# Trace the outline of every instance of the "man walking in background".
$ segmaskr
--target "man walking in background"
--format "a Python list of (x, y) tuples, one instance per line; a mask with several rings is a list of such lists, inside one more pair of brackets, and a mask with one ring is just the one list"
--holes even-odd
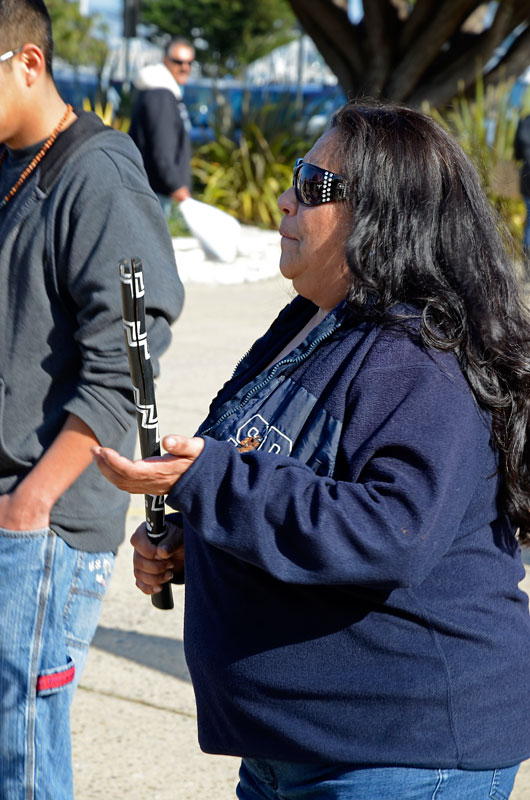
[(148, 336), (154, 363), (170, 342), (170, 325), (179, 313), (184, 299), (165, 219), (148, 182), (137, 150), (127, 136), (105, 127), (95, 115), (71, 110), (57, 93), (52, 70), (53, 41), (49, 16), (43, 0), (0, 0), (0, 253), (2, 344), (0, 351), (0, 609), (0, 797), (11, 800), (73, 800), (69, 716), (70, 705), (95, 629), (117, 549), (123, 537), (127, 502), (124, 493), (111, 491), (92, 463), (91, 446), (110, 442), (134, 454), (135, 412), (122, 324), (118, 264), (123, 257), (138, 256), (144, 263)]
[(141, 70), (135, 81), (135, 86), (140, 92), (134, 105), (129, 133), (141, 152), (150, 185), (157, 194), (166, 215), (170, 213), (172, 202), (179, 203), (190, 196), (191, 178), (190, 168), (191, 146), (189, 134), (190, 124), (187, 110), (182, 100), (182, 86), (188, 81), (194, 57), (194, 49), (187, 40), (178, 38), (171, 41), (167, 46), (163, 63), (148, 66)]

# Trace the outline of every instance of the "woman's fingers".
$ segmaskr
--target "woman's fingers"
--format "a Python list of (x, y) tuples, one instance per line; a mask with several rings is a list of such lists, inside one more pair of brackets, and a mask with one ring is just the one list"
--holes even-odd
[(180, 476), (181, 470), (178, 465), (178, 459), (170, 455), (156, 457), (134, 461), (129, 460), (110, 448), (95, 447), (92, 451), (98, 468), (107, 479), (121, 490), (134, 494), (151, 494), (158, 495), (167, 494), (171, 488)]
[(148, 536), (146, 524), (142, 523), (136, 530), (131, 537), (130, 542), (136, 552), (147, 559), (154, 560), (165, 560), (171, 557), (173, 553), (181, 547), (183, 540), (183, 534), (182, 527), (176, 524), (169, 519), (166, 519), (166, 525), (167, 533), (163, 540), (158, 545), (150, 540)]
[(166, 521), (168, 532), (163, 542), (163, 546), (158, 546), (149, 540), (145, 523), (139, 526), (132, 536), (130, 541), (134, 548), (133, 567), (137, 587), (146, 594), (158, 593), (162, 584), (172, 579), (175, 572), (179, 572), (183, 569), (184, 555), (182, 528), (169, 520)]
[(154, 559), (156, 556), (157, 545), (150, 541), (147, 535), (147, 528), (145, 522), (137, 528), (130, 538), (130, 542), (136, 552), (149, 559)]
[(193, 437), (191, 438), (176, 434), (170, 434), (165, 436), (162, 442), (164, 449), (169, 453), (175, 456), (193, 461), (200, 455), (204, 447), (204, 440), (199, 437)]
[(96, 446), (92, 450), (95, 462), (102, 473), (109, 481), (122, 490), (134, 494), (145, 494), (162, 495), (167, 494), (178, 479), (182, 476), (201, 453), (204, 446), (204, 440), (198, 437), (190, 438), (173, 434), (165, 437), (163, 443), (168, 453), (160, 456), (134, 461), (122, 456), (111, 448)]
[(156, 594), (160, 592), (163, 584), (171, 580), (173, 573), (172, 571), (164, 573), (164, 575), (160, 577), (158, 581), (153, 581), (150, 576), (143, 576), (142, 574), (135, 571), (135, 584), (144, 594)]
[(153, 592), (157, 592), (157, 587), (170, 580), (174, 576), (175, 568), (173, 561), (169, 559), (163, 561), (146, 559), (140, 555), (136, 550), (133, 557), (133, 570), (137, 584), (144, 592), (148, 589)]
[(183, 547), (182, 552), (180, 556), (174, 556), (172, 560), (168, 562), (152, 561), (142, 561), (140, 557), (135, 553), (133, 560), (133, 570), (135, 577), (137, 586), (145, 593), (155, 593), (159, 591), (162, 584), (171, 580), (174, 575), (182, 571), (184, 564), (184, 560)]
[(172, 559), (160, 560), (152, 560), (142, 557), (136, 550), (133, 555), (133, 561), (135, 573), (140, 570), (143, 573), (149, 574), (157, 576), (168, 570), (173, 570), (173, 563)]

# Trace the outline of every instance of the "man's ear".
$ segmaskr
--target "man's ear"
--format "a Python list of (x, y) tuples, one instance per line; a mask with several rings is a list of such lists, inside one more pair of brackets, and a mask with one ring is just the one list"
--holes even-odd
[(35, 84), (35, 83), (46, 70), (45, 58), (43, 52), (36, 44), (25, 44), (19, 56), (19, 61), (22, 66), (24, 79), (27, 87), (29, 88)]

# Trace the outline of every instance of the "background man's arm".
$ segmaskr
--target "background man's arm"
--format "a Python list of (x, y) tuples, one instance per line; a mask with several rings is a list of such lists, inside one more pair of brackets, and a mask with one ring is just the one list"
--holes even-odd
[(192, 196), (187, 186), (183, 186), (172, 192), (170, 196), (173, 201), (179, 203), (188, 198)]
[(189, 168), (181, 163), (181, 153), (183, 133), (183, 122), (178, 111), (174, 98), (169, 91), (161, 89), (148, 91), (144, 106), (145, 126), (148, 137), (151, 156), (151, 168), (156, 170), (159, 183), (164, 186), (164, 194), (170, 196), (175, 202), (179, 202), (191, 196), (187, 184)]

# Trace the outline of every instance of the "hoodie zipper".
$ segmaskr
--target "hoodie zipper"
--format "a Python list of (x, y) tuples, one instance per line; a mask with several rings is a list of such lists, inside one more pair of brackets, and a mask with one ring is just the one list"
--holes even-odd
[(236, 365), (231, 376), (231, 380), (235, 377), (236, 373), (240, 366), (250, 353), (252, 349), (253, 344), (239, 360)]
[[(309, 346), (305, 352), (301, 354), (296, 358), (285, 357), (275, 364), (266, 378), (262, 381), (251, 388), (242, 399), (238, 405), (226, 411), (207, 428), (203, 430), (199, 430), (199, 435), (207, 434), (214, 428), (230, 416), (243, 408), (254, 394), (264, 388), (274, 377), (277, 371), (282, 367), (286, 365), (298, 365), (307, 359), (317, 346), (334, 334), (340, 325), (340, 323), (315, 339)], [(248, 355), (249, 350), (240, 362)]]

